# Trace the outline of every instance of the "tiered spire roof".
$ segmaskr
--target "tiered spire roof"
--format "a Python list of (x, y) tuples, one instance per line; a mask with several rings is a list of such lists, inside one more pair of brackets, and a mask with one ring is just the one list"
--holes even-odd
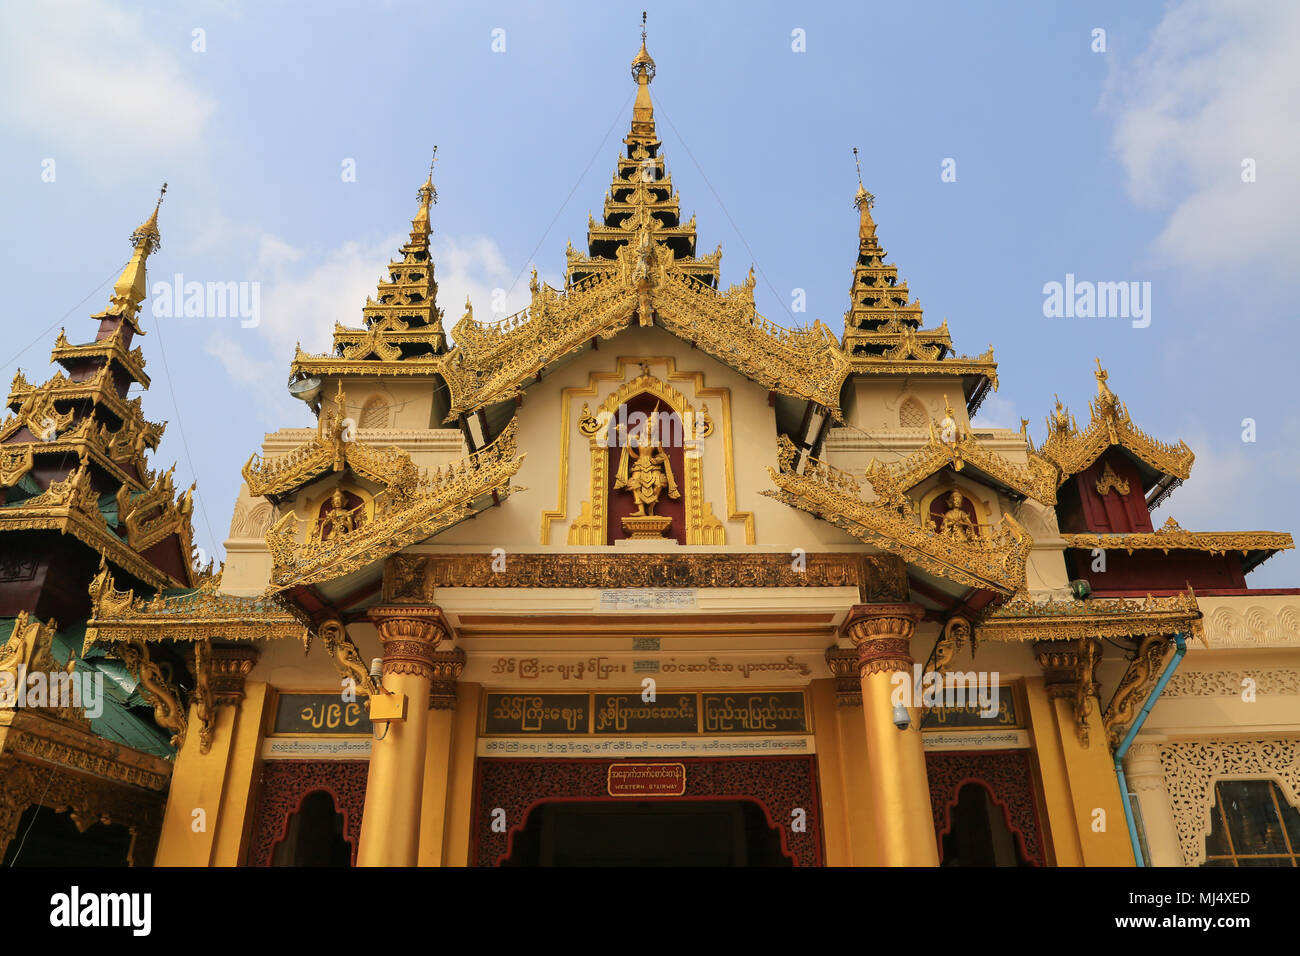
[(849, 353), (899, 359), (915, 358), (926, 360), (943, 359), (952, 349), (946, 319), (938, 329), (925, 330), (919, 301), (912, 299), (906, 282), (899, 279), (897, 265), (884, 263), (885, 252), (880, 243), (872, 213), (875, 197), (863, 187), (859, 166), (859, 181), (854, 203), (860, 214), (859, 251), (854, 270), (850, 309), (845, 315), (844, 349)]
[[(61, 329), (50, 357), (63, 368), (40, 385), (30, 384), (20, 369), (13, 380), (6, 408), (13, 413), (0, 424), (0, 533), (53, 531), (71, 535), (148, 586), (161, 587), (191, 583), (196, 573), (191, 566), (192, 487), (178, 497), (173, 482), (174, 468), (158, 476), (146, 464), (145, 453), (158, 448), (165, 426), (144, 419), (141, 397), (126, 398), (133, 382), (147, 389), (149, 382), (141, 349), (130, 347), (134, 336), (144, 334), (136, 317), (147, 293), (146, 259), (161, 246), (157, 220), (162, 193), (153, 212), (131, 235), (133, 254), (116, 282), (106, 309), (92, 317), (100, 322), (94, 341), (74, 344)], [(28, 546), (10, 542), (17, 551)]]
[(637, 89), (630, 129), (624, 140), (625, 148), (618, 157), (610, 189), (606, 193), (601, 222), (589, 217), (586, 256), (568, 245), (566, 283), (571, 286), (594, 274), (610, 273), (618, 269), (618, 249), (626, 245), (639, 246), (642, 234), (669, 251), (677, 268), (717, 289), (721, 249), (696, 261), (696, 217), (681, 223), (679, 200), (661, 152), (662, 143), (657, 137), (653, 105), (648, 87), (656, 74), (655, 62), (647, 51), (643, 16), (642, 43), (630, 66)]
[(443, 312), (436, 304), (437, 285), (430, 250), (430, 208), (437, 200), (431, 160), (429, 175), (417, 192), (419, 207), (413, 220), (409, 240), (400, 247), (401, 258), (389, 263), (387, 279), (380, 279), (375, 297), (368, 298), (363, 310), (364, 329), (354, 329), (335, 323), (334, 348), (336, 356), (353, 360), (377, 359), (386, 362), (433, 357), (447, 352), (446, 338), (442, 325)]

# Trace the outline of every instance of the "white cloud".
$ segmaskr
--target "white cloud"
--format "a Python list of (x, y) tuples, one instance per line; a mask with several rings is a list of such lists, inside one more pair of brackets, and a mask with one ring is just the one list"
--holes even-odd
[(1259, 472), (1258, 468), (1243, 451), (1224, 448), (1203, 435), (1195, 435), (1186, 441), (1196, 454), (1189, 480), (1173, 492), (1151, 516), (1156, 527), (1173, 515), (1181, 526), (1191, 531), (1215, 531), (1236, 530), (1253, 517), (1253, 503), (1240, 497), (1240, 490), (1251, 486)]
[[(1117, 114), (1113, 145), (1124, 168), (1130, 195), (1141, 205), (1168, 212), (1168, 218), (1153, 247), (1159, 263), (1205, 268), (1211, 260), (1222, 262), (1261, 260), (1277, 266), (1287, 264), (1300, 237), (1300, 222), (1294, 214), (1300, 203), (1300, 125), (1294, 120), (1300, 98), (1300, 5), (1286, 0), (1245, 4), (1224, 0), (1196, 0), (1169, 8), (1144, 52), (1114, 72), (1102, 105)], [(1256, 162), (1257, 182), (1242, 182), (1242, 162), (1249, 158)]]
[(284, 374), (283, 370), (278, 370), (274, 364), (268, 360), (253, 359), (246, 354), (241, 343), (220, 332), (215, 332), (210, 335), (205, 345), (205, 352), (219, 360), (232, 380), (242, 385), (258, 385), (277, 379), (277, 372)]
[(146, 17), (118, 10), (102, 0), (59, 0), (47, 3), (16, 3), (0, 5), (0, 87), (10, 91), (0, 102), (0, 124), (37, 134), (55, 150), (64, 149), (80, 154), (85, 172), (113, 181), (142, 158), (174, 155), (196, 146), (216, 105), (190, 83), (182, 57), (191, 56), (187, 36), (171, 48), (145, 39)]
[(990, 394), (985, 398), (971, 423), (974, 427), (987, 429), (996, 428), (1019, 430), (1020, 422), (1014, 403), (995, 394)]

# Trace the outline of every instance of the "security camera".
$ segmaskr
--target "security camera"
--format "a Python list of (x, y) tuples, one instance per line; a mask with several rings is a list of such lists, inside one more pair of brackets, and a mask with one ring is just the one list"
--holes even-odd
[(900, 703), (896, 703), (893, 708), (893, 724), (901, 731), (906, 731), (910, 726), (910, 715), (906, 707)]

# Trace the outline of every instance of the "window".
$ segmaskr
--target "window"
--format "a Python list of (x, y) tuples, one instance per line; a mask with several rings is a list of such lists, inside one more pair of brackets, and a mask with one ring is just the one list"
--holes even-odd
[(949, 831), (941, 835), (941, 867), (1020, 867), (1032, 865), (1020, 854), (1015, 837), (1006, 824), (1002, 810), (993, 801), (986, 787), (977, 783), (965, 783), (959, 791), (957, 803), (951, 810)]
[(1269, 780), (1226, 780), (1216, 783), (1211, 829), (1206, 841), (1206, 866), (1247, 867), (1295, 867), (1300, 865), (1300, 811), (1288, 804), (1277, 784)]

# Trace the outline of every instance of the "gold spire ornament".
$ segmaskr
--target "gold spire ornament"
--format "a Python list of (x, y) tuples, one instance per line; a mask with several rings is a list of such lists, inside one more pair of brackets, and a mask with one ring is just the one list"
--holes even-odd
[(135, 317), (147, 294), (146, 263), (148, 256), (159, 248), (161, 243), (157, 220), (159, 209), (167, 188), (165, 181), (162, 186), (154, 209), (148, 219), (131, 234), (130, 241), (134, 250), (130, 259), (114, 286), (109, 305), (104, 314), (118, 315), (130, 321), (137, 335), (143, 333), (135, 323)]

